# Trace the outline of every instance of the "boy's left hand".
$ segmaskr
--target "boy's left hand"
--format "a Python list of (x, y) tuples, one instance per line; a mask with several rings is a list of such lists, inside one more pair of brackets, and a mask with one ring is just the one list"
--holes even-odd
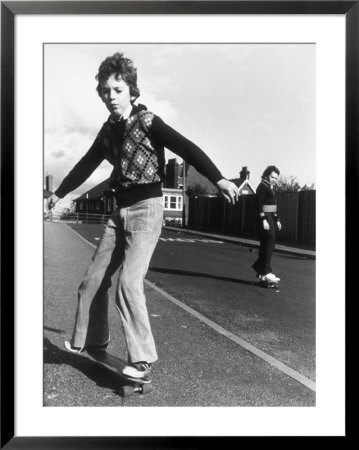
[(216, 184), (221, 193), (224, 197), (229, 203), (235, 204), (236, 201), (238, 201), (239, 193), (237, 186), (231, 181), (224, 179), (219, 180)]

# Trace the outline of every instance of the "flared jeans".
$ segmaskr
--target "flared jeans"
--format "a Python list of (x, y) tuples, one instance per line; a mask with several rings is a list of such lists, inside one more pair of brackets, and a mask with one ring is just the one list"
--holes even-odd
[(128, 362), (132, 363), (140, 361), (154, 362), (158, 359), (149, 319), (144, 292), (144, 280), (153, 253), (161, 232), (163, 217), (162, 197), (156, 197), (138, 202), (128, 207), (118, 207), (110, 218), (94, 255), (78, 291), (78, 303), (72, 340), (72, 346), (84, 348), (89, 346), (106, 344), (110, 340), (108, 315), (109, 295), (108, 291), (112, 283), (111, 278), (119, 269), (115, 303), (121, 319), (128, 355)]

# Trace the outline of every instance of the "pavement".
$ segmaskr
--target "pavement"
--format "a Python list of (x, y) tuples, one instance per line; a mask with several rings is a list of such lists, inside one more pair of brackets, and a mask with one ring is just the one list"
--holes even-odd
[[(77, 303), (77, 289), (94, 252), (94, 247), (63, 223), (44, 222), (44, 406), (263, 406), (315, 406), (315, 384), (270, 356), (258, 351), (239, 336), (235, 336), (179, 302), (146, 280), (145, 288), (148, 310), (160, 360), (154, 365), (152, 376), (154, 391), (147, 395), (121, 398), (116, 388), (118, 381), (111, 373), (95, 364), (85, 353), (78, 355), (67, 352), (62, 343), (71, 336)], [(112, 300), (110, 304), (109, 319), (111, 338), (109, 352), (118, 356), (122, 361), (126, 360), (127, 354), (118, 315)], [(114, 288), (109, 293), (114, 299)], [(219, 235), (205, 234), (214, 238)], [(223, 240), (229, 238), (221, 236)]]
[[(210, 238), (233, 243), (240, 245), (252, 247), (259, 247), (259, 241), (257, 240), (249, 239), (221, 234), (200, 231), (188, 228), (182, 228), (176, 227), (166, 226), (163, 228), (170, 230), (176, 231), (180, 231), (183, 233), (194, 234), (204, 236)], [(276, 243), (275, 252), (290, 254), (308, 258), (315, 259), (316, 255), (315, 251), (287, 245), (280, 244)]]

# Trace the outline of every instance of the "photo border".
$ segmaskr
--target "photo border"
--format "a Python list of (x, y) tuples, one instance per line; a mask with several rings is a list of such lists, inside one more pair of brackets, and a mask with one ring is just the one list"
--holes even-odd
[[(15, 292), (14, 255), (11, 250), (16, 244), (14, 240), (14, 217), (7, 213), (14, 210), (15, 175), (14, 168), (14, 134), (15, 112), (14, 108), (15, 52), (15, 16), (19, 14), (182, 14), (190, 15), (197, 14), (328, 14), (345, 15), (346, 23), (346, 203), (346, 219), (350, 210), (358, 204), (359, 134), (357, 128), (359, 115), (359, 1), (199, 1), (115, 1), (111, 2), (63, 1), (9, 1), (1, 2), (1, 209), (1, 219), (6, 215), (6, 220), (1, 221), (1, 280), (7, 280), (1, 286), (1, 448), (11, 449), (30, 448), (42, 449), (113, 448), (198, 448), (216, 444), (217, 438), (155, 437), (35, 437), (15, 436), (14, 347), (14, 300)], [(357, 232), (354, 228), (355, 222), (346, 220), (346, 292), (350, 291), (349, 281), (354, 279), (354, 267), (349, 264), (349, 245), (352, 253)], [(3, 256), (6, 243), (10, 244), (5, 261)], [(221, 437), (220, 445), (226, 444), (226, 438)]]

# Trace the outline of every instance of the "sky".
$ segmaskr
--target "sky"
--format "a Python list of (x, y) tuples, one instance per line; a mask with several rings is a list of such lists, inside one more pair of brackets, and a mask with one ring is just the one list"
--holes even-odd
[[(269, 165), (276, 165), (284, 177), (295, 176), (301, 185), (316, 183), (315, 128), (315, 44), (125, 44), (44, 44), (44, 175), (53, 175), (53, 190), (57, 189), (64, 177), (88, 150), (109, 113), (97, 93), (95, 76), (102, 61), (119, 50), (133, 60), (138, 72), (138, 85), (141, 91), (138, 101), (205, 151), (226, 178), (236, 178), (244, 165), (250, 172), (250, 181), (255, 188), (260, 181), (261, 172)], [(111, 165), (104, 161), (85, 183), (62, 200), (63, 206), (110, 176)], [(167, 150), (166, 157), (181, 159)]]

